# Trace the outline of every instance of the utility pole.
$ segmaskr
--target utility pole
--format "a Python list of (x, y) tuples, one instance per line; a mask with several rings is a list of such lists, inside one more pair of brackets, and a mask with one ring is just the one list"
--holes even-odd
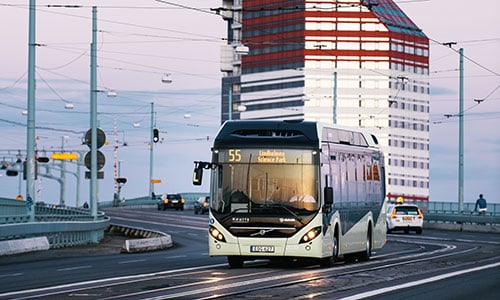
[(28, 112), (27, 119), (27, 146), (26, 169), (25, 168), (26, 176), (26, 203), (30, 222), (35, 222), (35, 210), (33, 198), (35, 193), (35, 153), (34, 149), (35, 145), (35, 51), (36, 43), (35, 39), (36, 19), (36, 0), (30, 0), (29, 5), (29, 39), (28, 43), (29, 47), (28, 56), (28, 99), (27, 108)]
[[(92, 6), (92, 33), (90, 79), (90, 117), (91, 139), (91, 165), (90, 192), (89, 190), (91, 215), (97, 220), (97, 205), (98, 207), (97, 198), (97, 88), (96, 78), (97, 56), (96, 52), (97, 32), (97, 15), (96, 6)], [(98, 242), (96, 236), (94, 242)]]
[(114, 119), (114, 129), (113, 133), (114, 139), (113, 163), (114, 173), (114, 186), (113, 207), (117, 207), (119, 203), (119, 197), (118, 168), (118, 161), (117, 156), (118, 148), (117, 127), (117, 117), (115, 114)]
[(459, 48), (460, 59), (459, 68), (460, 72), (459, 79), (459, 164), (458, 193), (458, 197), (459, 213), (463, 212), (464, 206), (464, 76), (463, 53), (463, 48)]
[(155, 103), (151, 102), (151, 110), (150, 131), (150, 143), (149, 141), (150, 147), (150, 158), (149, 187), (149, 196), (152, 197), (153, 191), (154, 193), (153, 180), (153, 154), (154, 142), (153, 138), (154, 122), (154, 104)]
[[(61, 205), (65, 205), (65, 194), (66, 174), (66, 165), (65, 160), (61, 160), (60, 165), (61, 163), (61, 168), (60, 177), (61, 181), (60, 190), (60, 203)], [(66, 137), (62, 136), (61, 143), (61, 152), (65, 153), (64, 152), (64, 144), (65, 138)]]

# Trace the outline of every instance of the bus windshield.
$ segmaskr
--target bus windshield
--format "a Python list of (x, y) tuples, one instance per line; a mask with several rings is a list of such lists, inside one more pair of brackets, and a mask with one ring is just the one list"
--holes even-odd
[(319, 209), (317, 168), (315, 163), (317, 152), (310, 150), (270, 149), (226, 149), (219, 152), (219, 166), (216, 171), (218, 180), (214, 198), (211, 203), (214, 213), (237, 215), (235, 214), (274, 215), (284, 215), (291, 218), (300, 219), (299, 215), (307, 215)]

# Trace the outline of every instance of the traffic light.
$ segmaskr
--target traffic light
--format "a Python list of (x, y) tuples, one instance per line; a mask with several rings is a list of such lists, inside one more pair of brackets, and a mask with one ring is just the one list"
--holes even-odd
[[(105, 163), (105, 156), (101, 151), (97, 150), (97, 179), (103, 179), (104, 175), (103, 171), (99, 171), (104, 167)], [(96, 131), (97, 135), (97, 139), (96, 148), (98, 149), (102, 147), (106, 142), (106, 136), (103, 130), (97, 127)], [(91, 151), (90, 151), (85, 154), (84, 163), (88, 170), (91, 171), (86, 171), (85, 176), (86, 180), (91, 178), (91, 172), (92, 167), (91, 162)], [(92, 134), (92, 129), (89, 129), (86, 133), (84, 138), (84, 142), (91, 150), (92, 146), (91, 138)]]
[(156, 143), (159, 141), (159, 130), (156, 128), (154, 128), (153, 131), (153, 142)]
[(47, 163), (49, 162), (49, 158), (47, 157), (38, 157), (36, 160), (40, 163)]
[(125, 184), (127, 182), (127, 178), (121, 177), (117, 178), (116, 177), (116, 182), (119, 183)]
[(18, 171), (16, 170), (7, 170), (6, 173), (7, 176), (18, 176)]

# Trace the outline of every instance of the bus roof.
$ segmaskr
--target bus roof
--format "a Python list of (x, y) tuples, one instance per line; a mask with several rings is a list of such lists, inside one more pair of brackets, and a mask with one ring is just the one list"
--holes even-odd
[[(318, 122), (294, 120), (295, 121), (271, 120), (233, 120), (224, 122), (215, 139), (214, 144), (214, 148), (236, 147), (247, 146), (254, 143), (260, 147), (265, 146), (275, 146), (281, 143), (287, 147), (307, 148), (316, 149), (320, 146), (320, 140), (335, 143), (367, 147), (372, 146), (377, 146), (376, 138), (372, 135), (367, 135), (357, 129), (349, 129), (345, 127), (320, 125)], [(322, 128), (328, 128), (326, 131)]]
[(316, 124), (315, 122), (301, 121), (254, 120), (235, 120), (225, 122), (220, 129), (215, 139), (214, 144), (214, 148), (225, 147), (243, 146), (252, 143), (261, 146), (267, 146), (265, 145), (275, 146), (278, 141), (289, 147), (303, 147), (318, 148), (319, 141)]

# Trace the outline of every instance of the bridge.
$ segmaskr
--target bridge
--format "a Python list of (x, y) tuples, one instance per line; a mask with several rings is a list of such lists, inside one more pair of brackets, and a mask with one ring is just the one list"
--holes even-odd
[[(95, 217), (91, 215), (90, 210), (84, 208), (70, 207), (57, 205), (37, 204), (35, 208), (35, 222), (29, 222), (29, 216), (26, 201), (4, 198), (0, 198), (0, 245), (6, 241), (19, 241), (27, 239), (46, 238), (48, 248), (60, 248), (92, 243), (99, 243), (110, 224), (110, 218), (101, 212)], [(434, 228), (439, 228), (463, 231), (476, 230), (491, 232), (500, 232), (500, 204), (489, 204), (488, 213), (482, 217), (474, 213), (475, 203), (464, 203), (464, 211), (458, 212), (458, 203), (444, 202), (415, 202), (423, 210), (425, 223), (423, 227)], [(146, 196), (127, 200), (119, 203), (120, 206), (156, 206), (156, 201)], [(190, 208), (202, 193), (181, 193), (186, 200), (186, 208)], [(99, 208), (113, 207), (113, 201), (99, 202)]]

